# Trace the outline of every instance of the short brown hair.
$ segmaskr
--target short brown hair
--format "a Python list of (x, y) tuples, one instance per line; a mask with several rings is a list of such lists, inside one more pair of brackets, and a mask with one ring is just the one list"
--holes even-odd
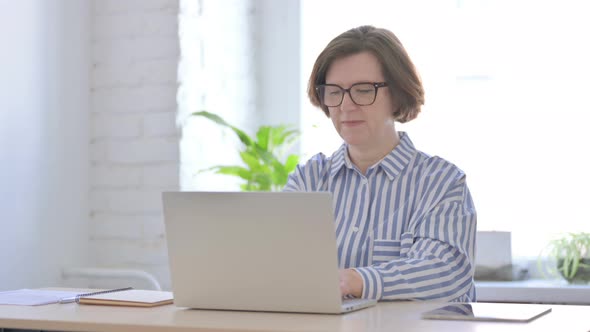
[(416, 118), (424, 102), (424, 91), (421, 80), (414, 65), (405, 49), (395, 34), (388, 30), (371, 26), (361, 26), (349, 30), (341, 34), (332, 40), (320, 54), (316, 60), (309, 80), (307, 93), (311, 103), (315, 106), (321, 107), (325, 114), (329, 116), (328, 107), (322, 105), (316, 91), (318, 85), (325, 84), (327, 71), (334, 60), (347, 56), (367, 51), (373, 54), (380, 62), (383, 74), (388, 85), (389, 90), (397, 105), (397, 109), (391, 111), (395, 121), (403, 123)]

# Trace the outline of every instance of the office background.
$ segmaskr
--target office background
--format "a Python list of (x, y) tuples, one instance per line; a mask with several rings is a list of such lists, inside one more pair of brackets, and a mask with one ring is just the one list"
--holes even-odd
[[(318, 8), (313, 1), (233, 0), (224, 1), (208, 0), (26, 0), (15, 2), (0, 0), (0, 43), (5, 46), (0, 58), (0, 175), (0, 261), (4, 272), (0, 276), (0, 291), (14, 288), (52, 286), (69, 282), (62, 277), (64, 267), (111, 267), (140, 269), (155, 275), (164, 289), (170, 288), (160, 198), (162, 190), (236, 189), (236, 181), (224, 176), (195, 175), (196, 170), (215, 164), (237, 163), (235, 138), (211, 124), (186, 117), (190, 112), (205, 109), (222, 115), (233, 123), (250, 130), (261, 124), (292, 123), (307, 131), (299, 147), (308, 156), (312, 147), (327, 149), (338, 142), (326, 121), (319, 123), (318, 112), (305, 108), (304, 89), (311, 59), (336, 32), (374, 17), (371, 23), (383, 25), (395, 20), (359, 9), (352, 0), (338, 5), (350, 18), (326, 27), (321, 15), (309, 16)], [(457, 89), (430, 89), (428, 98), (439, 101), (445, 93), (466, 105), (485, 97), (485, 103), (477, 104), (480, 114), (453, 112), (452, 104), (437, 113), (427, 107), (414, 127), (405, 127), (418, 135), (412, 139), (427, 152), (439, 153), (456, 162), (468, 172), (484, 229), (507, 230), (506, 226), (535, 222), (557, 230), (569, 220), (571, 229), (588, 231), (588, 214), (583, 211), (589, 177), (580, 171), (589, 166), (576, 151), (583, 151), (585, 118), (590, 108), (583, 94), (590, 71), (582, 60), (590, 52), (577, 37), (584, 26), (578, 24), (582, 9), (576, 10), (576, 2), (519, 2), (512, 18), (515, 23), (520, 15), (536, 16), (535, 24), (561, 16), (561, 32), (571, 31), (557, 45), (574, 45), (565, 62), (550, 62), (551, 57), (540, 57), (522, 72), (531, 76), (523, 86), (534, 86), (497, 116), (492, 112), (505, 99), (481, 95), (490, 87), (485, 70), (498, 69), (486, 62), (481, 72), (477, 62), (437, 63), (426, 60), (425, 54), (445, 50), (445, 43), (438, 43), (435, 51), (428, 49), (431, 27), (444, 25), (446, 8), (475, 8), (472, 20), (487, 18), (493, 28), (511, 2), (501, 1), (502, 5), (488, 13), (490, 1), (439, 1), (438, 7), (426, 12), (421, 7), (427, 0), (405, 9), (437, 24), (430, 26), (405, 18), (406, 28), (395, 29), (421, 68), (459, 68), (463, 79), (478, 81), (478, 85), (467, 87), (460, 81)], [(518, 136), (523, 149), (531, 148), (528, 154), (519, 155), (512, 151), (498, 168), (509, 169), (512, 164), (523, 177), (514, 189), (490, 198), (482, 181), (490, 171), (475, 167), (483, 161), (474, 132), (494, 133), (495, 125), (503, 133), (558, 131), (562, 138), (549, 148), (563, 151), (574, 161), (564, 176), (550, 172), (561, 167), (563, 157), (558, 154), (544, 159), (544, 146), (535, 144), (533, 135)], [(519, 52), (532, 40), (543, 51), (543, 33), (528, 39), (514, 38), (506, 52)], [(525, 126), (511, 121), (510, 113), (519, 107), (528, 109), (531, 121)], [(448, 118), (450, 113), (456, 121), (447, 128), (466, 130), (446, 135), (436, 124)], [(551, 87), (570, 88), (572, 98), (551, 99)], [(487, 44), (471, 37), (473, 59), (481, 59), (482, 52), (473, 51)], [(427, 84), (448, 84), (427, 71), (423, 75)], [(547, 97), (557, 116), (548, 109), (535, 113), (542, 100)], [(465, 155), (449, 153), (444, 144), (460, 147), (469, 154)], [(490, 123), (483, 131), (463, 124), (469, 122)], [(544, 191), (534, 188), (548, 188), (549, 195), (538, 201), (530, 197)], [(516, 215), (496, 208), (507, 201)], [(517, 246), (526, 249), (536, 253), (538, 248), (519, 241)], [(520, 93), (519, 82), (504, 87)], [(526, 239), (526, 226), (521, 226), (519, 236)], [(551, 174), (539, 185), (539, 174)], [(546, 211), (532, 211), (539, 205), (546, 207)], [(495, 27), (483, 35), (494, 36)], [(558, 31), (549, 26), (542, 33)], [(364, 3), (375, 8), (376, 1)], [(542, 8), (542, 15), (532, 15)]]
[[(214, 106), (230, 121), (247, 128), (271, 121), (275, 123), (285, 120), (273, 112), (266, 113), (254, 104), (254, 100), (276, 109), (281, 96), (263, 94), (255, 90), (232, 96), (210, 97), (207, 105), (200, 101), (203, 86), (188, 75), (177, 74), (179, 67), (208, 76), (205, 84), (229, 88), (234, 94), (256, 76), (264, 87), (277, 77), (292, 87), (298, 86), (298, 66), (285, 66), (293, 53), (289, 48), (271, 49), (259, 58), (253, 56), (257, 44), (287, 43), (282, 38), (291, 32), (289, 22), (297, 19), (296, 2), (282, 4), (272, 1), (183, 1), (165, 0), (145, 1), (29, 0), (14, 2), (2, 0), (0, 4), (0, 43), (7, 46), (1, 57), (0, 94), (0, 156), (2, 185), (0, 200), (0, 259), (3, 272), (0, 276), (0, 290), (68, 284), (62, 270), (73, 267), (106, 267), (140, 269), (154, 275), (164, 289), (170, 289), (160, 195), (163, 190), (179, 190), (181, 172), (187, 183), (183, 189), (198, 189), (221, 183), (224, 188), (235, 188), (235, 183), (222, 177), (192, 183), (196, 168), (205, 165), (202, 156), (225, 149), (232, 152), (236, 144), (227, 134), (219, 136), (219, 143), (202, 146), (202, 139), (213, 142), (220, 129), (206, 124), (192, 124), (176, 114)], [(205, 73), (180, 59), (181, 42), (187, 55), (207, 54), (207, 61), (220, 61)], [(246, 53), (242, 60), (219, 51), (228, 48)], [(206, 29), (225, 33), (225, 39), (205, 37)], [(264, 62), (269, 71), (240, 74)], [(286, 121), (297, 123), (298, 112), (284, 112), (291, 115)], [(264, 38), (254, 38), (257, 29), (269, 30)], [(291, 111), (298, 108), (298, 97), (291, 97)], [(190, 127), (182, 140), (178, 125)], [(181, 162), (180, 148), (198, 152), (187, 153)], [(279, 28), (267, 29), (279, 22), (285, 23)], [(187, 106), (177, 107), (177, 97)], [(250, 40), (232, 47), (239, 39)], [(190, 96), (186, 96), (187, 89), (193, 89)], [(272, 10), (276, 15), (262, 14)], [(223, 75), (217, 72), (234, 70)], [(272, 59), (286, 56), (278, 62)]]

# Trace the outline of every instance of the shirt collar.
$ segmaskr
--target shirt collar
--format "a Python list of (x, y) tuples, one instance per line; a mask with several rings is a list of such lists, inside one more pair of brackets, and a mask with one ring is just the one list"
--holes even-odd
[[(371, 168), (380, 167), (386, 174), (390, 181), (397, 177), (402, 170), (407, 166), (415, 154), (416, 150), (407, 133), (399, 131), (400, 142), (394, 149), (375, 165), (371, 166)], [(345, 142), (332, 156), (332, 163), (330, 173), (331, 177), (333, 177), (344, 167), (351, 169), (355, 168), (351, 161), (347, 152), (348, 145)]]

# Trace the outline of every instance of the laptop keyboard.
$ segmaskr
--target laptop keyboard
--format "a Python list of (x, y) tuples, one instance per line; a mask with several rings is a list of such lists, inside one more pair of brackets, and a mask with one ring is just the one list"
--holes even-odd
[(350, 299), (343, 299), (342, 301), (342, 305), (343, 311), (349, 311), (354, 308), (355, 308), (360, 305), (367, 303), (369, 301), (366, 299), (362, 299), (352, 298)]
[(343, 299), (342, 302), (343, 305), (353, 305), (365, 302), (366, 300), (364, 299), (353, 298), (349, 299)]

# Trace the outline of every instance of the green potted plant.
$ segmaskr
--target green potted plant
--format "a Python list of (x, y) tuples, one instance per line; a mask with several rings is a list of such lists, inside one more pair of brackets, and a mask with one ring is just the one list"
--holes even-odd
[(582, 232), (577, 233), (568, 233), (558, 238), (551, 240), (548, 244), (542, 251), (540, 255), (539, 259), (548, 258), (554, 265), (549, 265), (541, 266), (541, 271), (548, 272), (553, 275), (560, 275), (570, 283), (575, 284), (585, 284), (590, 282), (590, 233)]
[(258, 127), (255, 137), (251, 137), (244, 131), (228, 123), (218, 115), (205, 111), (191, 113), (192, 116), (202, 117), (214, 122), (219, 125), (230, 129), (237, 135), (243, 145), (239, 152), (244, 165), (214, 166), (199, 172), (212, 171), (216, 173), (240, 177), (245, 183), (241, 184), (242, 191), (279, 191), (286, 185), (289, 175), (296, 167), (299, 162), (299, 156), (294, 154), (285, 155), (299, 137), (299, 131), (287, 125), (267, 126)]

